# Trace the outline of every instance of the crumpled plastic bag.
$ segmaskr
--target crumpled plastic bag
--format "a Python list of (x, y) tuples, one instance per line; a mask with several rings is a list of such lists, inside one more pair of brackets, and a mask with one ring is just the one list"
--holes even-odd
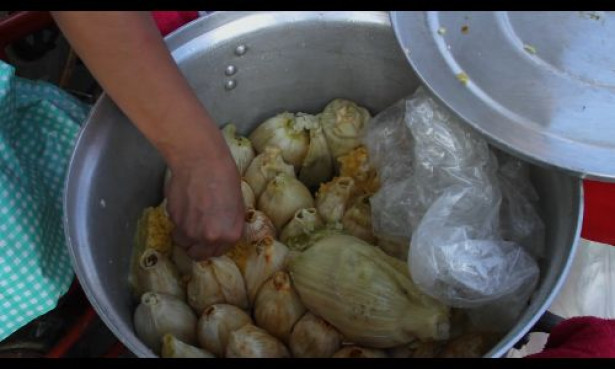
[(500, 231), (503, 238), (518, 243), (537, 260), (545, 256), (545, 228), (544, 223), (538, 213), (536, 204), (539, 199), (538, 194), (530, 182), (528, 165), (517, 159), (500, 152), (498, 158), (499, 163), (498, 176), (499, 186), (502, 192), (502, 203), (500, 213)]
[(499, 153), (504, 159), (502, 168), (498, 169), (498, 156), (490, 148), (484, 139), (464, 126), (420, 87), (415, 93), (374, 117), (364, 138), (373, 165), (379, 172), (382, 185), (380, 190), (371, 197), (372, 221), (375, 235), (405, 237), (412, 240), (409, 252), (408, 263), (412, 278), (422, 291), (453, 307), (477, 309), (490, 306), (502, 306), (502, 302), (514, 301), (506, 315), (517, 316), (535, 288), (539, 277), (539, 268), (532, 255), (541, 255), (545, 240), (535, 237), (544, 227), (533, 206), (537, 196), (527, 176), (525, 164)]
[(522, 286), (532, 286), (536, 283), (539, 271), (535, 261), (522, 247), (515, 243), (499, 239), (497, 225), (498, 203), (493, 201), (499, 196), (477, 186), (454, 185), (449, 188), (434, 202), (413, 234), (408, 263), (414, 281), (439, 299), (454, 307), (468, 308), (480, 306), (514, 294)]

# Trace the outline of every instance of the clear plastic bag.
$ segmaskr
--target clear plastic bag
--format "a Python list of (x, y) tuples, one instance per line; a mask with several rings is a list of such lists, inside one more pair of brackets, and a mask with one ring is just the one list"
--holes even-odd
[(372, 213), (372, 225), (374, 233), (379, 236), (387, 238), (399, 238), (410, 239), (412, 233), (407, 225), (417, 225), (422, 215), (417, 209), (421, 208), (420, 198), (416, 192), (416, 187), (413, 180), (412, 153), (414, 145), (410, 130), (403, 129), (406, 109), (404, 99), (398, 103), (385, 110), (372, 119), (363, 140), (368, 149), (370, 161), (373, 167), (377, 169), (381, 184), (380, 190), (371, 197), (370, 202)]
[(472, 308), (490, 303), (514, 294), (522, 286), (535, 286), (539, 271), (535, 261), (518, 244), (498, 239), (497, 216), (498, 210), (497, 203), (493, 203), (496, 191), (492, 192), (479, 187), (458, 185), (448, 188), (431, 206), (413, 235), (408, 262), (413, 280), (426, 292), (453, 307)]
[(545, 256), (545, 226), (536, 209), (536, 204), (539, 196), (529, 180), (529, 169), (528, 165), (504, 153), (499, 153), (498, 158), (499, 163), (498, 178), (499, 185), (502, 192), (502, 204), (500, 214), (500, 231), (503, 238), (518, 243), (537, 260)]
[[(517, 242), (525, 242), (531, 250), (544, 241), (533, 238), (541, 228), (542, 224), (528, 196), (535, 201), (535, 194), (519, 161), (507, 161), (503, 172), (498, 172), (498, 158), (481, 137), (464, 126), (420, 87), (413, 96), (396, 104), (373, 119), (364, 139), (374, 166), (381, 174), (382, 189), (371, 198), (373, 224), (375, 233), (381, 236), (392, 235), (412, 239), (407, 263), (415, 283), (426, 293), (453, 307), (478, 309), (482, 307), (506, 306), (503, 302), (515, 300), (506, 314), (516, 318), (538, 282), (539, 270), (534, 258)], [(530, 213), (533, 218), (518, 220)]]

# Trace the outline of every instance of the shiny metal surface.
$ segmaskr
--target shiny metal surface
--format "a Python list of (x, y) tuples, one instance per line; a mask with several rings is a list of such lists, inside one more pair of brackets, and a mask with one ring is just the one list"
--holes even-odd
[[(558, 168), (578, 176), (615, 182), (615, 22), (615, 12), (452, 12), (391, 12), (392, 24), (409, 61), (421, 79), (448, 107), (501, 148), (533, 162)], [(465, 84), (457, 77), (464, 72), (468, 79)]]
[[(387, 12), (273, 12), (269, 13), (219, 12), (182, 28), (167, 38), (167, 43), (178, 64), (200, 98), (220, 124), (231, 121), (245, 134), (264, 119), (283, 110), (317, 112), (334, 97), (350, 98), (377, 112), (412, 92), (418, 86), (419, 80), (409, 67), (394, 36)], [(139, 214), (144, 208), (160, 202), (165, 165), (160, 156), (108, 97), (103, 96), (97, 103), (80, 135), (70, 165), (65, 192), (65, 225), (69, 248), (78, 278), (91, 303), (107, 325), (130, 350), (140, 357), (155, 357), (134, 334), (132, 323), (134, 303), (131, 299), (127, 280), (134, 232)], [(514, 329), (489, 355), (500, 356), (525, 333), (544, 311), (565, 277), (579, 235), (582, 206), (580, 181), (557, 171), (534, 167), (533, 177), (542, 199), (541, 208), (548, 228), (547, 241), (548, 257), (542, 264), (542, 280), (533, 302)], [(228, 77), (224, 73), (228, 64), (236, 67), (237, 86), (228, 92), (224, 87)], [(246, 52), (239, 56), (234, 53), (241, 44)]]

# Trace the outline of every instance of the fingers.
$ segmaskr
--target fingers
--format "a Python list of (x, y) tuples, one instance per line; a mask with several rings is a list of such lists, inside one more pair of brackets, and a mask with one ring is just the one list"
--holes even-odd
[(227, 248), (223, 247), (219, 247), (218, 245), (211, 244), (206, 246), (201, 244), (194, 244), (186, 250), (187, 255), (194, 260), (199, 261), (214, 257), (222, 256)]
[(204, 232), (203, 237), (189, 237), (180, 227), (176, 227), (173, 233), (173, 239), (176, 244), (186, 250), (187, 255), (193, 259), (198, 261), (213, 257), (222, 256), (235, 242), (235, 237), (228, 237), (218, 236), (218, 234), (213, 232)]
[[(230, 226), (228, 220), (223, 216), (219, 216), (214, 218), (206, 219), (196, 217), (192, 218), (195, 223), (179, 224), (173, 231), (173, 240), (179, 246), (185, 249), (187, 254), (195, 260), (201, 260), (222, 255), (236, 243), (241, 237), (243, 230), (243, 217), (233, 220)], [(192, 230), (192, 233), (186, 233), (186, 230)]]
[(220, 256), (227, 252), (241, 237), (243, 232), (243, 216), (240, 222), (235, 221), (233, 226), (230, 228), (219, 227), (221, 228), (209, 228), (205, 229), (200, 241), (191, 246), (191, 250), (188, 254), (194, 254), (196, 258), (201, 259), (209, 257), (213, 257)]
[(172, 238), (174, 243), (183, 248), (187, 250), (190, 246), (194, 244), (194, 239), (191, 238), (186, 235), (181, 227), (176, 227), (173, 231)]
[[(210, 172), (199, 166), (186, 170), (179, 168), (173, 171), (173, 176), (166, 192), (168, 203), (168, 211), (175, 228), (172, 236), (175, 243), (186, 250), (187, 255), (196, 260), (201, 260), (211, 257), (222, 255), (239, 240), (243, 233), (244, 217), (244, 208), (239, 181), (235, 177), (236, 172), (226, 170), (227, 166), (218, 170), (219, 176), (211, 176)], [(232, 168), (236, 170), (234, 164)]]

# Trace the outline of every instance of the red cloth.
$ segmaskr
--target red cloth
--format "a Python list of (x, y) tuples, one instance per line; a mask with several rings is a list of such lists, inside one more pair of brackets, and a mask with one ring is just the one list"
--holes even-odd
[(584, 219), (582, 231), (582, 237), (589, 240), (606, 244), (615, 245), (615, 184), (590, 181), (584, 181), (584, 198), (585, 202)]
[(162, 35), (165, 36), (173, 31), (178, 28), (191, 21), (195, 19), (199, 16), (197, 11), (153, 11), (152, 15)]
[(575, 317), (562, 322), (552, 329), (545, 347), (542, 352), (527, 356), (529, 358), (615, 358), (615, 320), (602, 319), (595, 317)]

